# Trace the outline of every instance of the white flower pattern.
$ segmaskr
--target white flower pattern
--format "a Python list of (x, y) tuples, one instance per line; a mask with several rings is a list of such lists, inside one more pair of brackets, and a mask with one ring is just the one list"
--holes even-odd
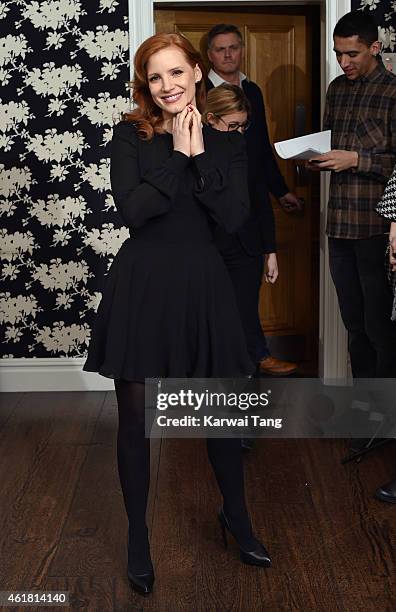
[(123, 243), (129, 236), (129, 231), (125, 228), (114, 228), (114, 224), (104, 224), (101, 230), (96, 228), (86, 233), (86, 237), (85, 240), (86, 244), (90, 245), (96, 254), (103, 257), (104, 256), (115, 255)]
[(363, 11), (366, 7), (367, 8), (370, 10), (375, 10), (380, 1), (381, 0), (361, 0), (361, 8)]
[[(351, 10), (356, 10), (369, 11), (373, 16), (378, 25), (379, 39), (382, 44), (383, 51), (394, 52), (396, 47), (396, 0), (352, 0), (351, 5)], [(388, 25), (390, 21), (392, 25)]]
[(108, 77), (111, 81), (119, 75), (120, 69), (124, 64), (124, 55), (128, 48), (128, 34), (125, 30), (117, 29), (113, 31), (109, 30), (107, 24), (96, 28), (95, 32), (89, 31), (81, 36), (78, 44), (79, 48), (85, 50), (91, 59), (102, 61), (101, 76), (102, 81)]
[(3, 152), (0, 167), (0, 215), (2, 219), (0, 242), (2, 292), (0, 296), (0, 325), (4, 343), (3, 357), (35, 357), (84, 356), (89, 342), (91, 325), (100, 300), (103, 276), (119, 247), (129, 234), (121, 225), (110, 191), (108, 148), (114, 119), (130, 108), (129, 97), (125, 84), (129, 80), (127, 4), (114, 0), (18, 0), (0, 3), (0, 20), (4, 34), (0, 39), (0, 79), (3, 85), (0, 103), (0, 146)]
[(384, 48), (389, 49), (393, 52), (395, 48), (396, 42), (396, 32), (393, 26), (387, 27), (379, 27), (379, 39), (382, 43)]
[(45, 98), (49, 98), (48, 107), (48, 116), (55, 114), (62, 116), (67, 108), (67, 103), (72, 103), (74, 106), (77, 102), (81, 103), (82, 99), (81, 95), (77, 93), (73, 93), (73, 89), (79, 91), (83, 83), (89, 81), (83, 74), (82, 69), (78, 63), (72, 66), (64, 65), (57, 68), (54, 62), (44, 63), (41, 69), (35, 68), (26, 74), (25, 87), (20, 89), (20, 95), (22, 95), (24, 88), (31, 86), (37, 95)]
[(65, 325), (64, 321), (54, 322), (52, 327), (46, 326), (35, 331), (35, 344), (42, 344), (46, 350), (51, 354), (62, 354), (69, 355), (88, 347), (90, 336), (90, 328), (87, 323), (81, 324), (73, 324), (69, 326)]

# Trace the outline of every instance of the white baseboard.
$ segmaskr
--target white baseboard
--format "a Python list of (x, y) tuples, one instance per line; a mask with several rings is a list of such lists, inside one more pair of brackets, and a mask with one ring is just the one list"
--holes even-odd
[(85, 358), (5, 358), (0, 360), (0, 392), (57, 391), (101, 391), (114, 390), (114, 381), (94, 373), (84, 372), (82, 370)]

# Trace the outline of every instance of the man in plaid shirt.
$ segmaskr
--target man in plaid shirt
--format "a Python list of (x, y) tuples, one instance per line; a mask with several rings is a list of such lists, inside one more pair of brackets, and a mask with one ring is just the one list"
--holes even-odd
[(384, 259), (390, 222), (376, 214), (375, 209), (396, 163), (396, 76), (387, 71), (377, 56), (380, 51), (377, 27), (372, 17), (363, 11), (354, 11), (341, 18), (334, 29), (334, 49), (339, 63), (344, 73), (330, 84), (327, 94), (323, 129), (332, 129), (332, 151), (310, 161), (309, 168), (331, 171), (330, 194), (328, 208), (327, 228), (331, 276), (336, 288), (342, 318), (349, 335), (349, 348), (353, 377), (396, 377), (396, 361), (394, 357), (396, 342), (396, 327), (391, 323), (392, 296), (384, 271)]

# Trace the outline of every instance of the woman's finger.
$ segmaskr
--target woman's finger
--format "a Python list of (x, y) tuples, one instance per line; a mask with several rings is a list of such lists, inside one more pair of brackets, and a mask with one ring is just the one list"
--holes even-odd
[(193, 110), (191, 113), (192, 124), (192, 128), (194, 129), (197, 129), (199, 126), (199, 121), (197, 115), (196, 115)]
[(174, 125), (179, 129), (183, 129), (183, 122), (187, 113), (187, 108), (186, 106), (183, 110), (175, 115), (176, 124)]
[(183, 128), (186, 129), (190, 129), (190, 127), (192, 120), (192, 115), (191, 110), (189, 106), (188, 105), (185, 109), (185, 115), (183, 121)]
[(278, 269), (274, 267), (273, 271), (272, 269), (271, 271), (271, 275), (273, 279), (273, 282), (275, 282), (278, 277)]
[(191, 106), (193, 115), (196, 119), (197, 123), (197, 127), (201, 127), (202, 123), (202, 119), (201, 114), (197, 108), (193, 106)]

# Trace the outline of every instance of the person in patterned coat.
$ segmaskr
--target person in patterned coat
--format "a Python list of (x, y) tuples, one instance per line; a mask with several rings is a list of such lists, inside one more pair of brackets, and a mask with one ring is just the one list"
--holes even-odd
[[(386, 252), (386, 257), (385, 261), (388, 279), (391, 284), (394, 298), (391, 318), (396, 326), (396, 169), (395, 169), (385, 189), (383, 196), (378, 204), (376, 208), (376, 212), (383, 217), (391, 221), (388, 246)], [(391, 503), (396, 503), (396, 478), (378, 489), (375, 494), (377, 499)]]
[(387, 219), (391, 221), (389, 236), (389, 242), (386, 254), (387, 272), (388, 278), (391, 283), (394, 297), (391, 320), (396, 322), (396, 167), (387, 185), (382, 198), (376, 208), (376, 212)]

